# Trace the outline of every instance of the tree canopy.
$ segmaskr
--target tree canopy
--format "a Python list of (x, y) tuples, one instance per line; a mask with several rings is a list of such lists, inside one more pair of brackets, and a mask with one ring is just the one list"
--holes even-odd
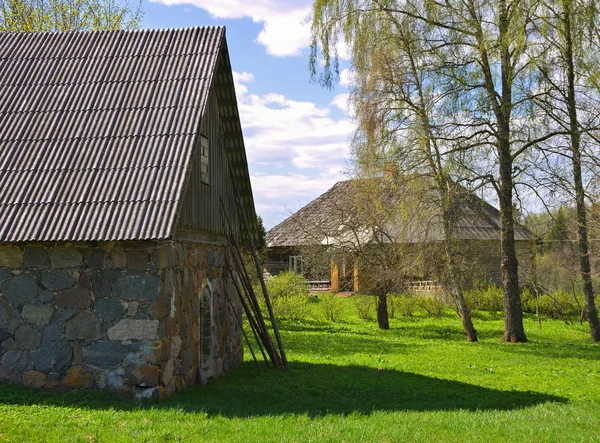
[(582, 269), (590, 318), (596, 316), (590, 282), (585, 210), (586, 184), (596, 173), (598, 165), (593, 153), (598, 143), (598, 80), (600, 73), (597, 43), (599, 14), (594, 2), (587, 0), (368, 0), (315, 0), (312, 17), (311, 77), (332, 88), (339, 74), (340, 48), (347, 44), (353, 73), (352, 97), (358, 124), (353, 146), (359, 173), (375, 174), (392, 161), (403, 171), (436, 177), (437, 188), (443, 191), (439, 204), (443, 207), (451, 202), (452, 182), (471, 190), (482, 188), (495, 191), (501, 214), (501, 253), (506, 341), (527, 341), (522, 323), (519, 276), (514, 234), (515, 210), (523, 193), (538, 196), (546, 206), (545, 196), (558, 192), (571, 196), (577, 204)]
[(141, 1), (136, 4), (126, 0), (0, 0), (0, 32), (39, 32), (113, 30), (138, 28), (143, 14)]

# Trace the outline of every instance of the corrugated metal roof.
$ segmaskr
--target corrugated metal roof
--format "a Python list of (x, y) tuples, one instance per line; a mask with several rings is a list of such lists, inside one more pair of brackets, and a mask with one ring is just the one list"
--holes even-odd
[(69, 33), (0, 34), (0, 242), (24, 241), (162, 239), (173, 234), (190, 158), (224, 41), (225, 29), (220, 27), (199, 27), (179, 30), (114, 31)]
[[(378, 230), (394, 241), (413, 243), (429, 241), (439, 241), (443, 239), (443, 233), (440, 214), (435, 204), (420, 205), (414, 201), (408, 210), (400, 208), (403, 197), (396, 192), (390, 195), (383, 192), (384, 182), (378, 183), (376, 188), (361, 187), (361, 180), (348, 180), (339, 182), (326, 192), (268, 231), (266, 237), (267, 247), (295, 247), (313, 245), (341, 245), (346, 244), (357, 246), (356, 243), (365, 244), (374, 238), (373, 222), (380, 223)], [(491, 205), (473, 194), (467, 192), (456, 199), (458, 217), (453, 227), (455, 239), (463, 240), (500, 240), (500, 224), (499, 211)], [(364, 214), (358, 207), (361, 199), (370, 200), (369, 191), (381, 192), (381, 204), (383, 208), (393, 205), (397, 207), (396, 212), (385, 209), (381, 212), (391, 219), (373, 220), (372, 214)], [(535, 236), (526, 228), (516, 222), (515, 227), (515, 240), (535, 241)]]

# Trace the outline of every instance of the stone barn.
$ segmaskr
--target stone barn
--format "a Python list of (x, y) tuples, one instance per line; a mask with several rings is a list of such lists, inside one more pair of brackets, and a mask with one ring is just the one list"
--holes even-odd
[[(224, 261), (228, 243), (223, 214), (227, 213), (236, 236), (243, 240), (256, 231), (240, 228), (240, 210), (251, 220), (256, 219), (224, 28), (197, 27), (192, 29), (62, 33), (0, 34), (0, 380), (48, 389), (106, 389), (127, 391), (142, 396), (165, 395), (224, 373), (242, 361), (241, 308)], [(234, 195), (232, 177), (238, 182), (241, 196)]]

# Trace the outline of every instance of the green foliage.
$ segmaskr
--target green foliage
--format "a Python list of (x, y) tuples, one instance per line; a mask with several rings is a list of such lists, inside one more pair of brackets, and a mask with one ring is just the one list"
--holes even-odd
[(142, 16), (142, 2), (133, 5), (127, 0), (53, 0), (49, 1), (37, 0), (0, 0), (0, 32), (7, 32), (90, 31), (127, 29), (135, 29), (139, 27)]
[[(600, 431), (600, 368), (597, 364), (599, 346), (589, 343), (587, 327), (565, 325), (563, 321), (547, 321), (540, 330), (532, 316), (526, 316), (524, 324), (531, 342), (516, 345), (500, 343), (503, 327), (501, 320), (478, 320), (476, 324), (480, 341), (468, 344), (455, 317), (392, 319), (389, 331), (380, 331), (375, 322), (362, 322), (354, 314), (343, 323), (319, 321), (284, 321), (279, 325), (290, 363), (288, 371), (257, 369), (251, 360), (203, 386), (190, 387), (168, 399), (141, 403), (110, 393), (70, 392), (48, 392), (7, 384), (0, 386), (0, 441), (5, 442), (38, 442), (62, 443), (86, 441), (113, 442), (164, 441), (249, 442), (417, 441), (462, 442), (596, 441)], [(339, 297), (349, 311), (354, 309), (352, 298)]]
[[(569, 322), (579, 321), (583, 307), (583, 294), (559, 290), (549, 294), (544, 293), (538, 294), (537, 303), (537, 308), (540, 315), (552, 319), (559, 319)], [(536, 296), (526, 289), (522, 294), (523, 311), (531, 313), (536, 313)]]
[(565, 241), (570, 238), (569, 226), (569, 222), (566, 211), (565, 207), (561, 206), (556, 212), (552, 222), (550, 228), (545, 237), (545, 242)]
[(401, 294), (388, 294), (388, 310), (390, 318), (394, 318), (398, 315), (404, 317), (413, 317), (419, 306), (419, 298), (414, 294), (409, 292), (405, 292)]
[(473, 311), (485, 311), (493, 313), (503, 312), (503, 292), (501, 287), (495, 285), (491, 285), (484, 288), (470, 290), (464, 291), (464, 296), (468, 306)]
[(141, 1), (136, 5), (124, 0), (0, 0), (0, 32), (27, 32), (86, 31), (132, 29), (138, 29), (143, 14)]
[(351, 299), (356, 309), (357, 314), (360, 319), (364, 321), (367, 321), (371, 319), (371, 315), (375, 308), (376, 299), (373, 296), (361, 294), (354, 294)]
[(308, 314), (310, 301), (309, 299), (308, 282), (302, 275), (289, 271), (285, 271), (266, 281), (267, 288), (276, 318), (288, 318), (294, 320), (298, 320), (306, 318)]
[[(538, 293), (537, 301), (535, 294), (525, 288), (521, 294), (522, 306), (524, 312), (534, 314), (539, 313), (542, 317), (552, 319), (560, 319), (565, 321), (572, 322), (579, 320), (583, 305), (583, 294), (559, 289), (551, 293)], [(466, 301), (472, 312), (488, 312), (495, 315), (503, 311), (503, 299), (502, 288), (492, 285), (485, 288), (466, 291), (464, 293)]]
[(338, 322), (341, 318), (344, 311), (344, 307), (342, 297), (337, 296), (329, 292), (327, 292), (319, 295), (320, 305), (325, 319), (332, 322)]
[(258, 238), (256, 246), (256, 250), (259, 263), (264, 266), (266, 258), (266, 231), (263, 222), (262, 217), (257, 216), (257, 220)]
[(419, 305), (430, 317), (434, 317), (438, 318), (442, 316), (447, 308), (448, 304), (443, 292), (439, 291), (432, 291), (432, 292), (420, 294), (419, 299)]
[(134, 29), (138, 28), (142, 15), (141, 2), (136, 6), (131, 5), (128, 1), (108, 0), (77, 0), (73, 1), (61, 0), (46, 1), (26, 0), (0, 0), (0, 30), (14, 32), (68, 31), (101, 30)]

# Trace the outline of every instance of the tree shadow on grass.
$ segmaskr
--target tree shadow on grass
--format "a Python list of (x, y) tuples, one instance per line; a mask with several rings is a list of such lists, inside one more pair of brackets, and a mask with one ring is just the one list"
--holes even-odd
[(597, 362), (600, 354), (600, 345), (591, 343), (563, 343), (559, 344), (532, 340), (524, 344), (507, 344), (498, 348), (503, 352), (514, 355), (531, 355), (550, 360), (559, 358), (564, 359), (571, 359), (588, 360)]
[[(467, 343), (464, 331), (460, 323), (458, 317), (456, 323), (449, 325), (434, 325), (436, 324), (420, 325), (416, 324), (412, 325), (405, 325), (396, 327), (400, 334), (427, 340), (440, 340), (455, 342), (462, 342)], [(503, 335), (503, 330), (501, 326), (495, 329), (478, 329), (475, 323), (478, 340), (494, 339), (500, 342)]]
[(295, 323), (289, 322), (280, 324), (280, 329), (292, 332), (307, 332), (322, 333), (322, 332), (339, 334), (340, 333), (361, 336), (372, 336), (374, 332), (368, 331), (360, 331), (356, 329), (356, 325), (352, 324), (345, 324), (341, 322), (330, 324), (314, 321), (308, 321), (304, 321)]
[(464, 383), (393, 370), (359, 366), (342, 366), (293, 362), (289, 371), (271, 370), (259, 370), (246, 363), (228, 375), (212, 381), (209, 385), (191, 387), (171, 398), (157, 402), (140, 404), (104, 393), (61, 393), (37, 392), (21, 387), (7, 385), (0, 387), (0, 404), (38, 404), (103, 409), (111, 408), (124, 410), (152, 408), (159, 409), (176, 409), (191, 413), (201, 412), (213, 416), (236, 417), (267, 416), (290, 414), (321, 416), (328, 414), (346, 415), (355, 413), (368, 415), (375, 411), (397, 411), (508, 410), (524, 408), (547, 402), (566, 402), (566, 398), (534, 392), (514, 391), (502, 391)]

